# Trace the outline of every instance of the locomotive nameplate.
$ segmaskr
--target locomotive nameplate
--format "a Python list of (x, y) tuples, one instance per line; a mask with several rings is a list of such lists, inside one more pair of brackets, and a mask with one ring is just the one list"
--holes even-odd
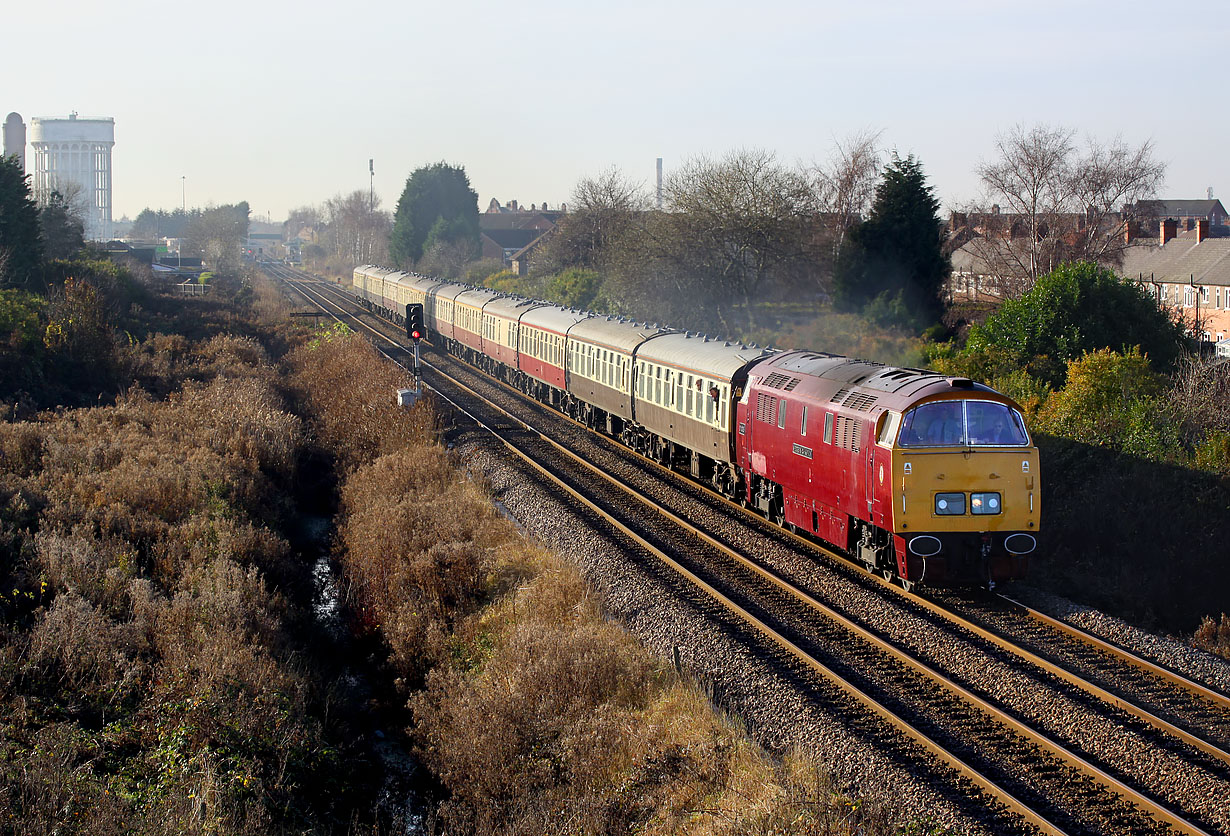
[(794, 442), (793, 447), (793, 452), (796, 454), (809, 459), (813, 459), (813, 452), (811, 449)]

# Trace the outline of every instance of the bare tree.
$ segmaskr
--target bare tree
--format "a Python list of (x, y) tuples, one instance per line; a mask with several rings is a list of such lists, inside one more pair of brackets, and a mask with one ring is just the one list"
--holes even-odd
[(283, 225), (284, 237), (288, 239), (298, 235), (304, 228), (309, 228), (318, 233), (324, 224), (324, 211), (318, 206), (306, 205), (292, 209)]
[(639, 239), (641, 268), (656, 293), (673, 286), (673, 301), (686, 321), (696, 321), (704, 314), (728, 333), (737, 333), (754, 323), (756, 304), (766, 297), (814, 281), (818, 240), (815, 233), (819, 202), (807, 171), (782, 165), (771, 152), (756, 149), (735, 151), (718, 160), (700, 157), (687, 161), (669, 177), (664, 187), (665, 209), (663, 213), (646, 213), (646, 225)]
[(882, 155), (878, 145), (883, 131), (864, 130), (835, 143), (835, 148), (827, 164), (816, 168), (816, 189), (822, 210), (830, 216), (834, 257), (841, 250), (847, 231), (864, 216), (871, 204), (880, 175)]
[(392, 223), (390, 216), (380, 208), (380, 197), (373, 198), (361, 190), (356, 190), (347, 195), (337, 195), (325, 202), (323, 213), (328, 227), (328, 238), (335, 257), (349, 266), (385, 262), (388, 257), (388, 238)]
[(1118, 137), (1107, 146), (1090, 139), (1087, 152), (1076, 164), (1071, 175), (1069, 190), (1075, 205), (1083, 208), (1085, 215), (1083, 228), (1074, 242), (1074, 257), (1102, 263), (1120, 263), (1123, 250), (1127, 245), (1125, 234), (1128, 225), (1137, 219), (1130, 216), (1130, 208), (1156, 194), (1164, 178), (1166, 165), (1153, 157), (1153, 144), (1149, 140), (1138, 147), (1131, 147)]
[(1151, 141), (1134, 148), (1117, 138), (1106, 146), (1091, 138), (1084, 153), (1078, 152), (1074, 129), (1038, 125), (1028, 129), (1020, 124), (996, 138), (997, 159), (976, 169), (988, 193), (986, 203), (969, 208), (968, 215), (982, 237), (970, 244), (998, 280), (1002, 294), (1012, 296), (1031, 287), (1038, 277), (1066, 261), (1083, 259), (1106, 264), (1118, 263), (1124, 246), (1124, 225), (1130, 221), (1123, 209), (1155, 194), (1162, 181), (1166, 166), (1154, 158)]
[(637, 216), (650, 206), (644, 183), (633, 182), (616, 167), (612, 167), (593, 178), (582, 178), (573, 191), (570, 211), (560, 219), (558, 226), (547, 242), (541, 268), (549, 272), (572, 267), (599, 267), (612, 251), (612, 245), (637, 222)]
[[(1022, 125), (1018, 125), (996, 138), (998, 161), (978, 166), (977, 172), (992, 196), (998, 199), (1000, 211), (992, 214), (1002, 215), (1005, 209), (1012, 217), (1003, 219), (1004, 226), (989, 231), (996, 237), (1023, 241), (1022, 246), (1003, 248), (996, 261), (1005, 261), (1012, 274), (1024, 274), (1031, 282), (1054, 265), (1053, 251), (1059, 216), (1067, 208), (1074, 130), (1040, 125), (1027, 130)], [(1025, 225), (1023, 230), (1010, 228), (1015, 219)]]

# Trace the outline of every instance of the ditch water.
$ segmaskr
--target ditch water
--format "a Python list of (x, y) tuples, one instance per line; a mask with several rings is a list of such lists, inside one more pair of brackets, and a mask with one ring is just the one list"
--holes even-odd
[(373, 676), (380, 668), (366, 653), (354, 652), (355, 641), (346, 625), (338, 568), (331, 559), (332, 519), (326, 516), (305, 514), (300, 519), (303, 554), (314, 559), (312, 611), (318, 627), (337, 649), (338, 659), (346, 659), (337, 674), (341, 691), (349, 695), (351, 704), (360, 706), (355, 725), (364, 730), (369, 750), (379, 764), (382, 783), (376, 807), (382, 817), (390, 820), (404, 836), (425, 836), (429, 831), (427, 823), (431, 806), (430, 797), (431, 777), (413, 756), (397, 720), (405, 720), (404, 714), (380, 705), (388, 701), (376, 696), (387, 688), (374, 687)]

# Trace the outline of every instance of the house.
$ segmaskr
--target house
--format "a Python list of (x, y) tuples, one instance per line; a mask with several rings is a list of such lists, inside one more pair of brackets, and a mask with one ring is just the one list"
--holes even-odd
[(566, 211), (566, 205), (557, 210), (547, 210), (545, 202), (540, 210), (535, 203), (527, 210), (514, 199), (505, 206), (493, 198), (486, 211), (479, 214), (480, 238), (483, 259), (498, 259), (521, 275), (525, 275), (528, 263), (528, 255), (538, 246), (547, 240)]
[(1195, 218), (1191, 231), (1178, 232), (1178, 219), (1168, 218), (1159, 222), (1159, 237), (1127, 248), (1118, 274), (1146, 285), (1161, 305), (1177, 311), (1194, 335), (1206, 341), (1220, 341), (1230, 336), (1230, 237), (1212, 237), (1211, 218)]
[(1125, 207), (1125, 214), (1146, 220), (1169, 218), (1177, 220), (1180, 232), (1194, 230), (1196, 223), (1200, 220), (1208, 221), (1210, 230), (1216, 235), (1219, 228), (1225, 227), (1227, 222), (1227, 214), (1219, 199), (1210, 198), (1202, 200), (1142, 200), (1129, 207)]
[(483, 260), (498, 259), (506, 266), (510, 264), (513, 255), (524, 248), (541, 235), (539, 231), (531, 229), (484, 229), (480, 231), (481, 256)]

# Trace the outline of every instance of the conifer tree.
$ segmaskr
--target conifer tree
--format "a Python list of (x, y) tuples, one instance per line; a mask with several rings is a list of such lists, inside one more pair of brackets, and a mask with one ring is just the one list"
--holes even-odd
[(30, 194), (28, 179), (23, 173), (17, 156), (0, 157), (0, 286), (26, 286), (39, 275), (43, 253), (43, 248), (38, 209)]
[(920, 162), (912, 154), (903, 160), (895, 152), (876, 190), (875, 198), (867, 220), (853, 228), (838, 260), (834, 286), (834, 301), (840, 309), (862, 311), (883, 322), (922, 328), (938, 321), (942, 312), (941, 289), (951, 270), (950, 260), (941, 250), (942, 224), (938, 216), (940, 205), (926, 179)]
[(396, 207), (389, 248), (390, 255), (397, 266), (410, 267), (422, 257), (426, 248), (433, 244), (468, 243), (477, 252), (480, 234), (476, 191), (472, 189), (464, 168), (441, 162), (414, 170), (410, 175)]

